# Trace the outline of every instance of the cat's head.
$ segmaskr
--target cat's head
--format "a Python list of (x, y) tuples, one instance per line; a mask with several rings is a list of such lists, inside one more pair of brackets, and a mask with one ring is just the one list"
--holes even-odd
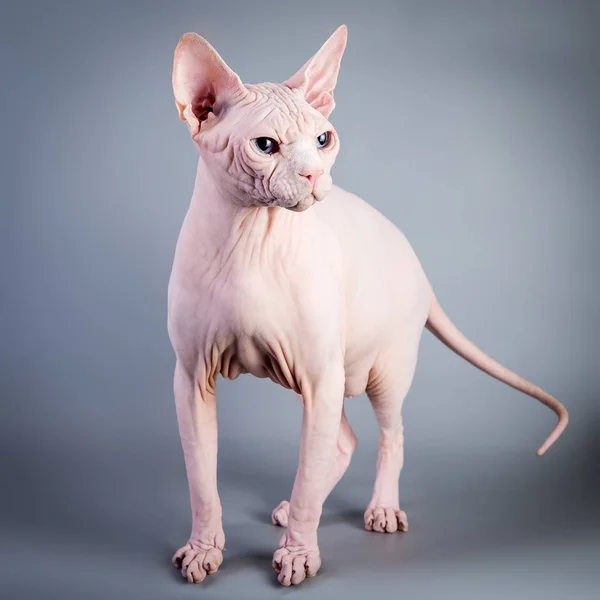
[(173, 88), (180, 119), (186, 122), (193, 140), (219, 188), (242, 206), (279, 206), (300, 212), (326, 196), (332, 185), (330, 171), (339, 150), (339, 139), (328, 118), (335, 106), (333, 94), (347, 37), (347, 28), (341, 25), (315, 55), (294, 75), (283, 83), (243, 84), (239, 77), (230, 69), (211, 45), (197, 34), (189, 33), (182, 36), (175, 51), (173, 74)]

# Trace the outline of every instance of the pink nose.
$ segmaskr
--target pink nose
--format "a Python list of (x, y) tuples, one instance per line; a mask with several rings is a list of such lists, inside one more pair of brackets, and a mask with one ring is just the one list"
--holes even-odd
[(313, 186), (313, 188), (316, 184), (318, 179), (323, 173), (323, 169), (316, 169), (312, 170), (308, 170), (304, 172), (301, 173), (302, 176), (306, 177)]

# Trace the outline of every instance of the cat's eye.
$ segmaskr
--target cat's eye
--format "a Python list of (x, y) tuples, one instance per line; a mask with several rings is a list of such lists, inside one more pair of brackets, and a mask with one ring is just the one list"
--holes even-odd
[(316, 144), (318, 148), (323, 149), (321, 148), (326, 148), (330, 143), (332, 138), (331, 133), (332, 132), (326, 131), (318, 136), (316, 139)]
[(268, 154), (273, 154), (279, 150), (279, 145), (277, 141), (271, 138), (267, 137), (260, 137), (253, 140), (255, 146), (261, 153)]

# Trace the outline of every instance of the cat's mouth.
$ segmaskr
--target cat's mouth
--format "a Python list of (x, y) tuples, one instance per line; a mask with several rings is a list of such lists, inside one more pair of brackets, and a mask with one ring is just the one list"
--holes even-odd
[(310, 195), (300, 200), (295, 204), (286, 208), (294, 212), (302, 212), (306, 210), (312, 206), (317, 200), (314, 194), (310, 194)]
[(278, 207), (295, 212), (303, 212), (321, 200), (326, 196), (326, 193), (320, 192), (313, 189), (313, 191), (307, 195), (302, 197), (294, 203), (288, 204), (289, 200), (284, 200), (280, 198), (273, 198), (269, 200), (263, 200), (259, 203), (270, 207)]

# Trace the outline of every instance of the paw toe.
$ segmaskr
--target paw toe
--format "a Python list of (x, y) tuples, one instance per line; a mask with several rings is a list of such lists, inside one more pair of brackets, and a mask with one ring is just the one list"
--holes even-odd
[(283, 501), (272, 511), (272, 523), (277, 526), (287, 527), (288, 523), (289, 509), (289, 501)]
[(318, 552), (302, 550), (289, 550), (288, 548), (282, 547), (275, 552), (273, 559), (273, 566), (278, 576), (279, 583), (284, 586), (297, 585), (303, 582), (306, 578), (316, 575), (321, 565), (320, 556)]
[(202, 544), (199, 547), (189, 543), (176, 551), (172, 558), (172, 562), (175, 568), (180, 569), (183, 577), (187, 579), (189, 583), (200, 583), (210, 574), (214, 574), (218, 569), (223, 561), (222, 552), (219, 548)]
[(408, 532), (408, 523), (406, 511), (398, 510), (395, 513), (398, 525), (398, 530), (402, 532)]
[(408, 523), (406, 513), (400, 509), (388, 507), (375, 507), (367, 509), (364, 516), (365, 529), (369, 531), (374, 531), (380, 533), (387, 533), (404, 532), (408, 531)]

